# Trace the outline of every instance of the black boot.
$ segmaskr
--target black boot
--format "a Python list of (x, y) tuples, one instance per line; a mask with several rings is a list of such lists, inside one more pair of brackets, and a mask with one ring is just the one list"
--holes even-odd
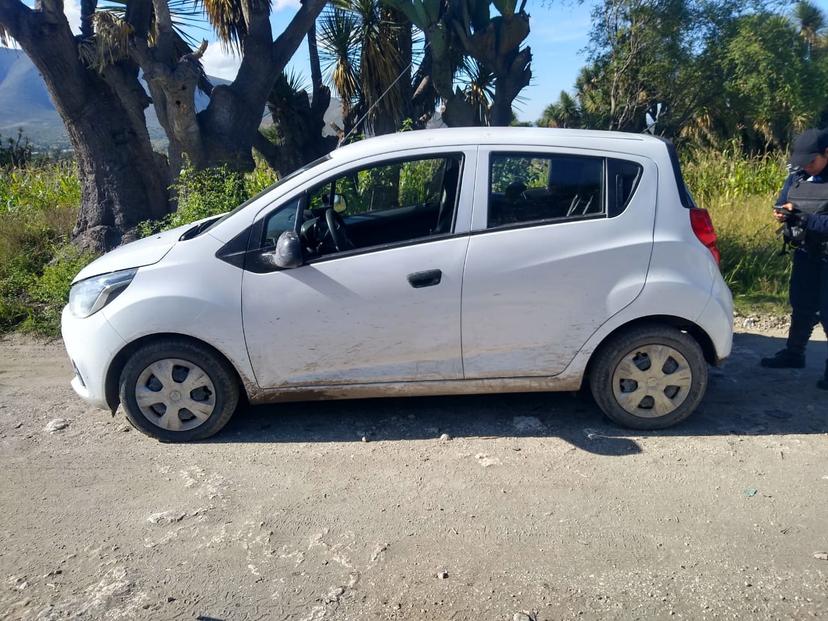
[(805, 358), (804, 354), (794, 352), (788, 349), (783, 349), (778, 352), (772, 357), (762, 358), (760, 364), (762, 367), (775, 369), (796, 368), (805, 368)]
[(824, 390), (828, 390), (828, 359), (826, 362), (826, 366), (823, 378), (817, 382), (817, 388)]

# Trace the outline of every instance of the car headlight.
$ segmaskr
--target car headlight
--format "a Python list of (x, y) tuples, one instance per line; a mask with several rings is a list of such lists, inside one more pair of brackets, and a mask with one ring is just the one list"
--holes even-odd
[(71, 311), (76, 317), (83, 318), (90, 316), (105, 306), (123, 292), (133, 279), (138, 269), (128, 269), (93, 277), (80, 281), (71, 287), (69, 297), (69, 306)]

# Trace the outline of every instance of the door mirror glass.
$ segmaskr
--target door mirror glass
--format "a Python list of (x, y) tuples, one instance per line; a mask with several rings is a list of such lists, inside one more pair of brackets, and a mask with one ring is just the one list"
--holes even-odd
[(347, 203), (345, 197), (339, 194), (335, 194), (333, 204), (333, 208), (335, 212), (340, 213), (345, 213), (347, 209)]
[(301, 266), (303, 262), (301, 243), (298, 235), (293, 231), (284, 231), (279, 237), (275, 249), (267, 252), (263, 255), (272, 265), (281, 269), (287, 269)]

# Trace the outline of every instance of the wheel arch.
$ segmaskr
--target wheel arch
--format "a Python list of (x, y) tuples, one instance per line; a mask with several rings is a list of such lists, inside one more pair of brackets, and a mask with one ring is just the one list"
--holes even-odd
[(705, 359), (711, 365), (716, 366), (719, 362), (713, 341), (706, 331), (697, 324), (685, 318), (669, 315), (653, 315), (634, 319), (617, 327), (605, 336), (591, 354), (584, 375), (584, 382), (588, 379), (597, 355), (605, 345), (618, 335), (633, 328), (649, 324), (657, 324), (670, 326), (685, 332), (694, 338), (701, 348)]
[(232, 371), (240, 389), (240, 398), (247, 399), (247, 386), (237, 368), (230, 358), (210, 343), (189, 335), (169, 332), (171, 333), (159, 333), (148, 335), (138, 338), (124, 346), (114, 357), (107, 370), (105, 382), (105, 396), (107, 405), (110, 409), (114, 413), (120, 403), (119, 390), (120, 376), (127, 361), (134, 352), (146, 345), (167, 340), (187, 341), (209, 349), (213, 353), (220, 359), (224, 361)]

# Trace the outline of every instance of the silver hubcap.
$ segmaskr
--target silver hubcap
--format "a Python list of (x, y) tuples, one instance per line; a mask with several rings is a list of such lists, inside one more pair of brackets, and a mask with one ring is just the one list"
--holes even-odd
[(686, 358), (675, 349), (664, 345), (648, 345), (633, 350), (626, 354), (617, 365), (612, 379), (613, 393), (617, 402), (627, 412), (638, 417), (653, 418), (668, 415), (677, 409), (686, 399), (692, 384), (692, 372)]
[(215, 408), (215, 389), (212, 381), (203, 369), (191, 362), (179, 359), (164, 359), (152, 363), (141, 372), (136, 383), (135, 395), (138, 406), (144, 417), (160, 428), (171, 431), (188, 431), (201, 425), (210, 417)]

